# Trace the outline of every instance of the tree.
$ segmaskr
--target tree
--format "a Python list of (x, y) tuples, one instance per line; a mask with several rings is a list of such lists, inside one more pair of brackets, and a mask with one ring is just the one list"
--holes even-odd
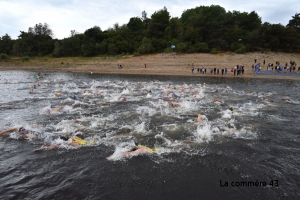
[(52, 41), (53, 32), (50, 28), (48, 24), (46, 23), (42, 24), (41, 23), (37, 24), (33, 27), (29, 27), (28, 32), (20, 31), (21, 33), (18, 37), (18, 39), (21, 51), (23, 54), (27, 54), (28, 56), (35, 55), (45, 55), (49, 54), (53, 52), (53, 39)]
[(155, 13), (151, 15), (151, 19), (150, 23), (148, 27), (148, 35), (152, 37), (159, 38), (165, 37), (164, 36), (165, 30), (169, 25), (170, 15), (165, 6), (164, 8)]
[(136, 32), (144, 30), (145, 26), (142, 20), (138, 17), (134, 17), (130, 18), (130, 19), (127, 25), (128, 29), (133, 32)]
[(300, 32), (300, 13), (296, 13), (294, 17), (293, 15), (291, 21), (290, 19), (288, 24), (287, 27), (290, 27), (296, 29), (299, 34)]
[(70, 33), (70, 37), (74, 37), (76, 35), (80, 33), (75, 30), (71, 30)]
[(41, 36), (48, 37), (46, 36), (53, 37), (53, 33), (52, 29), (50, 29), (49, 25), (46, 23), (43, 24), (39, 23), (40, 24), (36, 24), (33, 28), (29, 26), (28, 33), (30, 33), (36, 36)]
[(151, 40), (146, 37), (144, 37), (142, 43), (139, 48), (138, 50), (140, 54), (144, 54), (151, 53), (153, 51), (153, 47), (151, 41)]
[(51, 54), (55, 57), (58, 57), (62, 55), (61, 50), (61, 46), (59, 42), (57, 41), (55, 41), (54, 44), (55, 47), (53, 53)]
[(1, 51), (0, 49), (1, 52), (0, 53), (3, 53), (9, 55), (11, 52), (13, 48), (13, 42), (11, 38), (8, 34), (3, 35), (5, 36), (0, 37), (0, 47)]
[(151, 19), (148, 18), (147, 15), (146, 11), (143, 11), (142, 14), (142, 20), (144, 24), (145, 29), (148, 29), (149, 24), (151, 20)]

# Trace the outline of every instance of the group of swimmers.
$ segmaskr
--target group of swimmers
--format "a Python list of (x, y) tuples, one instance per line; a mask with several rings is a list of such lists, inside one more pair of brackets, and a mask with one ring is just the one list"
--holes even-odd
[[(197, 97), (200, 92), (198, 88), (192, 85), (188, 85), (184, 83), (182, 86), (166, 85), (162, 86), (157, 93), (159, 97), (165, 97), (169, 99), (163, 102), (173, 110), (182, 106), (181, 102), (184, 97), (185, 93), (188, 95), (192, 94), (193, 97)], [(59, 136), (60, 140), (66, 141), (66, 144), (72, 146), (85, 145), (89, 143), (86, 141), (84, 135), (80, 134), (77, 134), (72, 136)], [(135, 145), (131, 150), (127, 151), (121, 153), (122, 156), (137, 155), (141, 153), (154, 153), (155, 151), (145, 146), (139, 145)], [(10, 132), (16, 132), (20, 133), (23, 137), (34, 137), (35, 133), (29, 130), (24, 129), (24, 127), (14, 127), (0, 132), (0, 136)], [(96, 96), (101, 95), (105, 92), (98, 90), (86, 89), (79, 92), (78, 95), (87, 95), (92, 94)], [(34, 151), (48, 150), (57, 148), (61, 147), (60, 143), (47, 146), (43, 146), (36, 149)], [(54, 108), (47, 108), (46, 112), (50, 114), (59, 112), (65, 108), (65, 105)], [(143, 88), (140, 92), (144, 94), (154, 95), (156, 93), (155, 89), (145, 86), (147, 88)], [(229, 93), (232, 89), (228, 88), (223, 89), (218, 87), (209, 88), (213, 92), (218, 92)], [(206, 119), (205, 115), (199, 113), (195, 119), (198, 123), (203, 124)], [(117, 99), (119, 101), (128, 101), (128, 97), (121, 93)], [(219, 104), (223, 104), (225, 100), (216, 99), (208, 101), (211, 103)], [(274, 102), (274, 99), (268, 98), (261, 98), (261, 102)], [(81, 101), (74, 93), (70, 98), (76, 101)], [(124, 82), (115, 84), (126, 87), (126, 82), (123, 81)], [(58, 92), (60, 93), (56, 93), (56, 97), (63, 97), (62, 93)], [(280, 100), (287, 101), (293, 101), (287, 97)], [(200, 87), (204, 88), (207, 86), (204, 84)], [(80, 120), (73, 121), (76, 123), (80, 122)], [(229, 109), (233, 112), (233, 108)], [(107, 158), (110, 159), (110, 157)]]

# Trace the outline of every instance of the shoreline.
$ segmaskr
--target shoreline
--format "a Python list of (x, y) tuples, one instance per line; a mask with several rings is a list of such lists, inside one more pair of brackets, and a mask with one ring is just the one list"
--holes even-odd
[[(252, 64), (254, 64), (254, 59), (257, 59), (257, 63), (266, 60), (266, 64), (262, 65), (262, 72), (266, 71), (267, 63), (274, 63), (279, 60), (283, 63), (288, 62), (290, 56), (292, 58), (296, 61), (300, 61), (300, 54), (275, 53), (274, 52), (266, 54), (258, 53), (236, 54), (228, 54), (230, 53), (212, 55), (212, 54), (182, 54), (177, 55), (176, 53), (166, 54), (160, 54), (141, 56), (136, 57), (132, 56), (110, 57), (95, 57), (87, 58), (83, 57), (53, 58), (44, 58), (32, 59), (29, 61), (22, 62), (20, 58), (14, 58), (8, 62), (0, 62), (0, 71), (19, 71), (48, 72), (87, 73), (111, 75), (135, 75), (168, 76), (201, 77), (235, 78), (262, 79), (287, 80), (300, 80), (300, 74), (296, 76), (278, 76), (276, 71), (273, 75), (258, 74), (254, 75), (252, 69)], [(234, 76), (230, 70), (238, 64), (243, 64), (245, 67), (245, 74), (238, 76)], [(220, 74), (211, 74), (210, 69), (215, 67), (220, 69)], [(207, 69), (207, 74), (199, 74), (197, 69), (203, 67)], [(221, 69), (225, 68), (228, 68), (228, 75), (221, 75)], [(123, 68), (119, 69), (116, 65), (122, 64)], [(193, 75), (191, 69), (193, 66), (195, 69)], [(147, 63), (146, 69), (143, 65)]]

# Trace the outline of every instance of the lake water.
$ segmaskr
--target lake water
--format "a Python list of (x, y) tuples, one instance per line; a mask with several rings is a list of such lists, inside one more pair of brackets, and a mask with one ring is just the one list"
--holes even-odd
[[(32, 131), (35, 137), (24, 138), (17, 132), (7, 133), (0, 137), (0, 199), (221, 199), (299, 199), (300, 165), (300, 133), (299, 122), (300, 106), (299, 81), (228, 78), (107, 75), (63, 73), (45, 73), (42, 79), (37, 80), (34, 72), (12, 71), (0, 71), (0, 129), (4, 130), (13, 127), (23, 127)], [(122, 153), (133, 148), (135, 142), (155, 149), (155, 153), (121, 157)], [(59, 136), (72, 136), (79, 133), (83, 134), (88, 144), (74, 147), (59, 138)], [(32, 152), (36, 148), (54, 144), (61, 146), (57, 149)], [(66, 106), (56, 114), (47, 112), (60, 106)], [(181, 106), (176, 108), (168, 106), (169, 99)], [(197, 122), (197, 114), (202, 113), (202, 123)], [(29, 94), (29, 89), (34, 84), (38, 87)], [(127, 101), (121, 101), (120, 96), (125, 96)], [(275, 100), (265, 102), (261, 98)], [(81, 123), (75, 123), (74, 119), (80, 119)], [(283, 101), (283, 97), (292, 100)], [(213, 103), (214, 99), (222, 101)], [(72, 99), (73, 94), (78, 100)], [(59, 92), (62, 97), (56, 97)]]

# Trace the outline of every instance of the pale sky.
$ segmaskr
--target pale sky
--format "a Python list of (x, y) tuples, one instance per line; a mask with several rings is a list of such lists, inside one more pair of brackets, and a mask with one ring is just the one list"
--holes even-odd
[(180, 17), (184, 10), (202, 6), (219, 5), (227, 11), (233, 11), (248, 12), (255, 11), (261, 18), (263, 22), (268, 22), (272, 24), (278, 24), (287, 25), (289, 21), (295, 14), (300, 12), (300, 0), (246, 0), (179, 0), (152, 0), (150, 1), (140, 0), (66, 0), (0, 0), (0, 37), (6, 33), (16, 40), (21, 31), (27, 32), (29, 27), (33, 27), (39, 23), (47, 23), (54, 32), (54, 38), (62, 39), (70, 36), (70, 31), (75, 29), (77, 32), (82, 33), (86, 30), (95, 26), (99, 26), (102, 31), (106, 30), (111, 27), (116, 23), (120, 25), (127, 24), (131, 17), (141, 17), (144, 9), (146, 12), (149, 19), (153, 13), (161, 9), (165, 6), (172, 17)]

